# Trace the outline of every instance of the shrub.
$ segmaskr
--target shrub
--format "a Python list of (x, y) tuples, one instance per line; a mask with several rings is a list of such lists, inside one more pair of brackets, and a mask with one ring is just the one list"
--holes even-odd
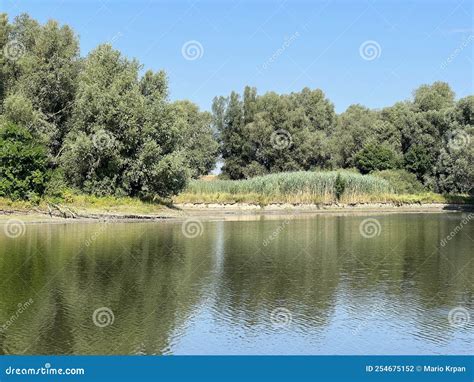
[(355, 157), (355, 166), (364, 174), (379, 170), (393, 169), (399, 167), (399, 161), (394, 151), (390, 148), (384, 145), (373, 143), (369, 143), (364, 146), (364, 148), (357, 153)]
[(338, 173), (336, 178), (334, 187), (335, 191), (335, 195), (337, 200), (340, 200), (343, 193), (344, 193), (345, 187), (346, 186), (345, 182), (342, 178), (340, 174), (341, 173)]
[(422, 184), (418, 180), (415, 174), (410, 173), (404, 170), (386, 170), (382, 171), (373, 172), (371, 175), (381, 178), (389, 182), (389, 183), (396, 193), (401, 194), (414, 194), (426, 191)]
[(0, 129), (0, 196), (5, 196), (14, 199), (34, 199), (43, 194), (48, 180), (47, 161), (47, 155), (45, 147), (37, 143), (33, 137), (26, 128), (10, 123), (5, 123)]

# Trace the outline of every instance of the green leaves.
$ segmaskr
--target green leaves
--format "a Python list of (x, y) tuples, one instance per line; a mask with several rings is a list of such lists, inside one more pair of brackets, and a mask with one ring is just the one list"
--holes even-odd
[(0, 127), (0, 196), (5, 196), (14, 199), (22, 199), (33, 198), (36, 196), (42, 195), (49, 177), (49, 172), (47, 168), (47, 157), (46, 152), (43, 146), (36, 143), (33, 137), (26, 129), (11, 123), (7, 123)]
[(96, 194), (130, 195), (149, 198), (155, 195), (166, 197), (180, 192), (185, 186), (190, 176), (197, 177), (210, 171), (214, 167), (217, 146), (210, 127), (211, 116), (207, 113), (201, 113), (197, 106), (186, 100), (171, 104), (167, 102), (167, 81), (164, 72), (154, 73), (148, 70), (140, 80), (138, 73), (140, 66), (136, 61), (127, 59), (108, 45), (101, 45), (90, 54), (85, 61), (79, 79), (76, 98), (69, 126), (71, 130), (65, 142), (61, 165), (74, 186), (84, 191)]
[(302, 92), (285, 95), (279, 95), (272, 92), (257, 97), (255, 88), (245, 87), (243, 101), (235, 91), (227, 98), (220, 97), (213, 100), (213, 122), (221, 144), (221, 152), (224, 160), (223, 173), (233, 179), (246, 178), (271, 172), (304, 170), (325, 166), (327, 157), (327, 136), (332, 131), (335, 118), (333, 106), (325, 97), (322, 91), (305, 88)]
[(386, 145), (382, 145), (374, 143), (367, 143), (362, 150), (357, 153), (355, 157), (355, 165), (363, 175), (373, 171), (377, 171), (399, 168), (399, 162), (394, 151)]

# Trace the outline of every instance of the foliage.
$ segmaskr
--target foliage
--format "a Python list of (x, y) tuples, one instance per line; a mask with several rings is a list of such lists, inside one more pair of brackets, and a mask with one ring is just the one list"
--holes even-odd
[(355, 164), (362, 174), (366, 174), (371, 172), (397, 168), (399, 165), (396, 155), (392, 149), (386, 145), (368, 142), (355, 156)]
[(214, 136), (211, 126), (212, 115), (207, 112), (200, 112), (198, 107), (194, 104), (188, 101), (177, 101), (171, 105), (176, 115), (176, 124), (179, 126), (180, 138), (179, 146), (183, 148), (185, 161), (193, 178), (197, 178), (208, 173), (215, 168), (218, 150), (218, 144)]
[[(448, 146), (450, 137), (473, 126), (474, 97), (470, 96), (455, 102), (454, 93), (446, 83), (436, 82), (431, 85), (423, 85), (414, 91), (413, 99), (379, 110), (371, 110), (360, 105), (352, 105), (344, 112), (336, 116), (331, 105), (320, 90), (303, 89), (301, 93), (281, 95), (271, 92), (258, 97), (254, 88), (245, 87), (243, 99), (234, 91), (229, 97), (216, 97), (213, 106), (213, 124), (219, 135), (224, 163), (223, 174), (231, 179), (240, 179), (284, 171), (349, 168), (356, 167), (363, 173), (401, 168), (413, 174), (430, 190), (451, 193), (469, 190), (472, 176), (466, 162), (466, 152), (452, 152)], [(275, 145), (271, 138), (276, 134), (280, 134), (280, 145)]]
[(335, 181), (334, 188), (334, 192), (337, 200), (340, 200), (345, 190), (346, 184), (342, 177), (340, 173), (338, 173)]
[(418, 180), (415, 175), (404, 170), (398, 169), (400, 170), (387, 170), (371, 172), (373, 176), (379, 177), (388, 181), (390, 185), (397, 194), (418, 194), (426, 191), (422, 184)]
[(43, 146), (35, 142), (33, 136), (24, 128), (8, 122), (0, 127), (0, 196), (7, 197), (14, 199), (31, 199), (43, 194), (48, 179), (47, 160), (46, 152)]
[(189, 194), (203, 195), (208, 194), (227, 194), (236, 196), (243, 195), (255, 195), (254, 199), (261, 197), (268, 197), (272, 200), (282, 202), (294, 200), (301, 202), (325, 202), (330, 203), (335, 200), (352, 201), (364, 196), (388, 194), (392, 191), (388, 182), (382, 179), (368, 175), (362, 175), (357, 173), (344, 171), (337, 172), (333, 171), (323, 172), (300, 171), (298, 172), (286, 172), (266, 175), (243, 180), (223, 180), (205, 181), (201, 180), (191, 181), (184, 193)]
[[(16, 97), (17, 110), (16, 115), (21, 117), (21, 110), (27, 107), (29, 116), (34, 115), (25, 125), (43, 139), (51, 153), (55, 155), (60, 149), (66, 130), (66, 123), (70, 115), (77, 85), (77, 79), (80, 68), (78, 38), (69, 26), (61, 26), (55, 21), (50, 20), (46, 24), (42, 25), (24, 14), (17, 17), (13, 24), (9, 26), (8, 40), (18, 46), (20, 50), (19, 57), (14, 60), (7, 60), (5, 68), (6, 73), (6, 96)], [(12, 118), (15, 123), (25, 122)], [(35, 109), (31, 112), (31, 107)]]
[(474, 126), (468, 129), (457, 132), (459, 136), (458, 141), (452, 142), (448, 142), (441, 152), (435, 167), (435, 173), (438, 180), (436, 191), (443, 193), (465, 193), (474, 194), (474, 146), (472, 143), (474, 140)]
[[(245, 87), (242, 96), (234, 91), (227, 97), (215, 97), (211, 113), (203, 112), (190, 101), (169, 102), (167, 74), (162, 71), (142, 71), (142, 66), (135, 59), (128, 59), (108, 45), (101, 45), (81, 59), (78, 37), (70, 27), (51, 21), (41, 24), (24, 14), (17, 17), (10, 23), (6, 15), (0, 13), (0, 53), (13, 43), (19, 48), (17, 57), (0, 54), (0, 123), (31, 135), (19, 134), (17, 143), (8, 138), (9, 149), (26, 140), (37, 156), (31, 159), (41, 170), (29, 173), (22, 169), (19, 183), (7, 193), (21, 197), (42, 193), (48, 173), (54, 174), (47, 192), (53, 194), (57, 188), (73, 187), (83, 192), (96, 195), (135, 196), (148, 199), (175, 195), (184, 189), (189, 180), (210, 173), (220, 155), (223, 161), (223, 176), (233, 179), (263, 179), (275, 173), (348, 169), (356, 167), (363, 173), (401, 168), (412, 174), (430, 191), (448, 193), (472, 193), (472, 130), (474, 126), (474, 95), (457, 100), (449, 85), (443, 82), (423, 85), (414, 91), (412, 99), (378, 110), (372, 110), (360, 105), (352, 105), (337, 116), (333, 105), (321, 90), (305, 88), (292, 94), (267, 93), (260, 96), (255, 88)], [(390, 179), (403, 189), (412, 189), (416, 185), (403, 173), (393, 172)], [(9, 179), (2, 177), (3, 193)], [(348, 197), (346, 189), (338, 197)], [(329, 194), (337, 198), (332, 189)]]
[(26, 15), (19, 15), (10, 25), (5, 14), (0, 17), (0, 47), (4, 48), (7, 43), (18, 47), (18, 57), (1, 56), (0, 121), (8, 123), (12, 122), (27, 129), (38, 143), (43, 145), (49, 157), (48, 165), (55, 175), (47, 193), (54, 193), (55, 184), (68, 185), (85, 192), (98, 195), (137, 196), (145, 198), (169, 196), (181, 191), (191, 177), (197, 177), (212, 171), (216, 160), (217, 144), (211, 126), (211, 114), (200, 112), (197, 106), (188, 101), (168, 102), (167, 75), (162, 71), (157, 72), (147, 71), (140, 77), (141, 65), (135, 60), (129, 60), (107, 45), (100, 45), (84, 59), (79, 58), (79, 41), (72, 30), (51, 20), (42, 25)]
[(218, 132), (221, 145), (221, 153), (224, 160), (223, 172), (232, 179), (240, 179), (262, 174), (274, 172), (304, 170), (320, 167), (324, 164), (328, 155), (325, 143), (334, 125), (335, 115), (333, 106), (325, 97), (322, 91), (305, 88), (301, 92), (281, 95), (271, 92), (258, 97), (255, 88), (245, 87), (243, 101), (237, 93), (232, 92), (229, 97), (219, 97), (214, 99), (213, 107), (215, 128)]
[(167, 90), (166, 77), (160, 72), (155, 74), (149, 71), (139, 80), (138, 75), (140, 67), (136, 61), (127, 59), (108, 45), (102, 45), (92, 52), (85, 61), (80, 75), (76, 99), (70, 123), (70, 131), (66, 138), (61, 160), (66, 176), (73, 185), (84, 191), (98, 195), (108, 195), (150, 197), (156, 195), (164, 197), (175, 194), (183, 189), (191, 175), (196, 177), (209, 172), (214, 166), (217, 147), (210, 126), (211, 115), (199, 111), (198, 107), (187, 101), (169, 104), (166, 99)]
[(454, 92), (452, 91), (447, 83), (440, 82), (436, 82), (431, 85), (423, 85), (418, 88), (414, 93), (414, 104), (418, 109), (422, 111), (437, 110), (441, 110), (445, 108), (453, 106), (454, 100)]

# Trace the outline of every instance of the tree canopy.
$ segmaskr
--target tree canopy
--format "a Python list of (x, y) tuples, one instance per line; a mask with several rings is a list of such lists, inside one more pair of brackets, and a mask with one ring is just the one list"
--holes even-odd
[(148, 71), (141, 75), (142, 65), (136, 60), (127, 58), (109, 45), (100, 45), (84, 58), (79, 57), (79, 39), (68, 26), (61, 26), (53, 20), (41, 25), (26, 15), (19, 16), (10, 24), (5, 14), (0, 16), (0, 47), (6, 54), (2, 55), (0, 75), (1, 124), (8, 126), (13, 123), (27, 131), (36, 142), (43, 145), (47, 154), (46, 168), (64, 176), (67, 184), (82, 191), (99, 195), (128, 195), (148, 198), (156, 195), (164, 197), (175, 194), (182, 190), (190, 178), (205, 174), (215, 167), (218, 146), (211, 128), (211, 115), (188, 101), (171, 103), (168, 99), (168, 81), (165, 73)]
[(245, 87), (243, 98), (234, 92), (228, 97), (215, 97), (213, 105), (213, 124), (218, 133), (220, 143), (224, 174), (231, 179), (240, 179), (273, 172), (321, 169), (356, 168), (363, 173), (386, 170), (404, 170), (416, 176), (430, 190), (445, 193), (456, 192), (466, 193), (473, 192), (474, 175), (468, 163), (472, 162), (473, 149), (474, 107), (474, 95), (456, 101), (453, 92), (447, 83), (436, 82), (431, 85), (423, 85), (414, 91), (412, 99), (378, 110), (372, 110), (360, 105), (352, 105), (343, 113), (336, 115), (331, 103), (320, 90), (304, 89), (300, 92), (282, 96), (272, 92), (259, 96), (254, 88)]
[(267, 93), (260, 95), (254, 87), (246, 86), (242, 94), (235, 92), (214, 98), (211, 112), (203, 112), (189, 100), (170, 102), (167, 76), (164, 71), (146, 71), (136, 59), (129, 59), (107, 44), (100, 45), (84, 57), (80, 56), (79, 39), (70, 27), (51, 20), (42, 25), (24, 13), (10, 22), (5, 14), (0, 14), (0, 96), (0, 194), (20, 199), (40, 194), (49, 189), (48, 181), (97, 195), (128, 195), (143, 198), (166, 197), (180, 193), (191, 178), (197, 178), (213, 170), (219, 157), (223, 162), (222, 175), (231, 179), (243, 179), (276, 172), (351, 169), (366, 173), (377, 172), (406, 183), (422, 182), (426, 189), (443, 193), (473, 193), (473, 170), (474, 95), (457, 100), (451, 88), (444, 82), (422, 85), (414, 90), (412, 98), (375, 111), (356, 103), (337, 115), (332, 104), (320, 89), (305, 89), (289, 94)]

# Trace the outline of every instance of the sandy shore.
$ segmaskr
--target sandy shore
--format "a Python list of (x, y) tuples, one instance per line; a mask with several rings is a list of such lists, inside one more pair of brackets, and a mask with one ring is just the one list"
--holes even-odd
[(179, 221), (193, 217), (205, 220), (253, 220), (261, 217), (278, 219), (278, 218), (290, 215), (294, 217), (322, 214), (336, 214), (340, 215), (353, 214), (409, 213), (434, 213), (459, 212), (469, 212), (474, 211), (474, 205), (450, 204), (410, 204), (396, 205), (388, 203), (360, 204), (345, 205), (341, 204), (322, 205), (302, 204), (273, 204), (265, 206), (261, 206), (254, 204), (237, 203), (233, 204), (178, 204), (171, 208), (165, 208), (158, 214), (142, 214), (95, 212), (82, 211), (74, 217), (63, 217), (36, 210), (30, 211), (0, 210), (0, 224), (4, 223), (11, 219), (20, 219), (26, 223), (62, 223), (112, 221), (134, 222), (139, 221)]

